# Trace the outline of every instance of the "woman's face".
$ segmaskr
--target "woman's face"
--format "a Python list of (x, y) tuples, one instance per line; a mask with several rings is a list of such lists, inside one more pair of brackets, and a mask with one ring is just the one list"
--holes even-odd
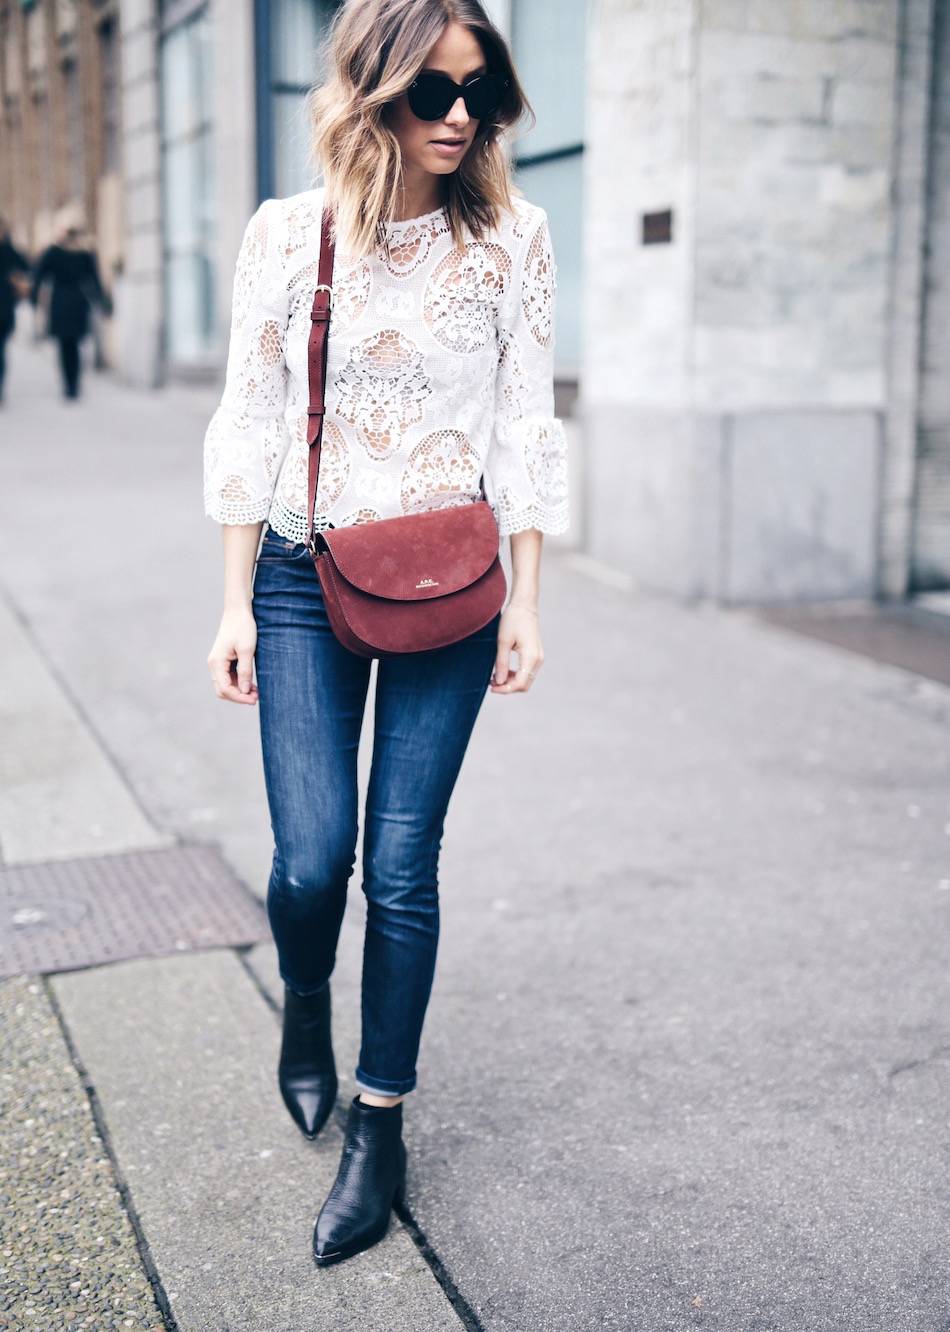
[[(389, 126), (399, 141), (403, 157), (406, 184), (415, 188), (424, 187), (424, 174), (447, 175), (454, 171), (470, 149), (480, 122), (469, 116), (463, 99), (459, 96), (441, 119), (426, 122), (417, 118), (410, 109), (405, 92), (389, 107)], [(488, 72), (484, 54), (475, 35), (462, 25), (454, 22), (448, 25), (439, 39), (430, 49), (423, 69), (444, 73), (460, 84), (478, 72)], [(435, 141), (449, 139), (462, 140), (458, 149), (438, 148)]]

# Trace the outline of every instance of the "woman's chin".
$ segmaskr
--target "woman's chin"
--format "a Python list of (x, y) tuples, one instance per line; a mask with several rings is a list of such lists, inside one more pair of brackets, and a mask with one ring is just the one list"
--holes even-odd
[(437, 174), (450, 174), (456, 171), (461, 162), (462, 157), (454, 161), (447, 160), (436, 155), (427, 159), (427, 169)]

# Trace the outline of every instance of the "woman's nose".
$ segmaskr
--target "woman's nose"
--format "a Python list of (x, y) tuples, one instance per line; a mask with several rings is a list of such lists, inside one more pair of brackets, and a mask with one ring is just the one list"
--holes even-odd
[(455, 125), (460, 124), (464, 126), (468, 122), (469, 116), (465, 105), (464, 98), (460, 95), (450, 109), (446, 114), (446, 120), (450, 120)]

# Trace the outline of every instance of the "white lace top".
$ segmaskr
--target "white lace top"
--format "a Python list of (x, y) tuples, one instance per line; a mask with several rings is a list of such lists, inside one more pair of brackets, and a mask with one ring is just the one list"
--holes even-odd
[[(456, 256), (444, 210), (387, 225), (389, 244), (356, 261), (336, 246), (326, 385), (326, 406), (314, 524), (317, 530), (478, 500), (481, 474), (502, 535), (531, 527), (554, 534), (569, 526), (564, 423), (554, 416), (553, 361), (556, 272), (546, 211), (518, 198), (514, 217), (505, 211), (497, 232)], [(307, 353), (320, 240), (322, 186), (290, 197), (264, 201), (247, 224), (236, 265), (226, 385), (204, 439), (204, 506), (206, 515), (225, 525), (266, 521), (280, 534), (298, 543), (306, 540), (308, 461), (306, 431), (309, 396)]]

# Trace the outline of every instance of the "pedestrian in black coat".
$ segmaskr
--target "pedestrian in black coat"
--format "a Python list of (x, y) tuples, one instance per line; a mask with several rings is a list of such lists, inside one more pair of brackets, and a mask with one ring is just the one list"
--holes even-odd
[(18, 286), (17, 273), (22, 281), (30, 275), (29, 260), (13, 245), (6, 220), (0, 216), (0, 401), (3, 400), (6, 360), (6, 343), (15, 326), (15, 309), (17, 301), (27, 292)]
[(91, 307), (95, 303), (108, 310), (109, 303), (101, 285), (95, 253), (82, 245), (82, 232), (77, 225), (69, 225), (59, 242), (51, 245), (41, 255), (34, 273), (31, 299), (35, 307), (42, 284), (49, 280), (51, 287), (47, 333), (58, 341), (65, 397), (72, 398), (79, 397), (81, 362), (79, 348), (81, 340), (88, 334)]

